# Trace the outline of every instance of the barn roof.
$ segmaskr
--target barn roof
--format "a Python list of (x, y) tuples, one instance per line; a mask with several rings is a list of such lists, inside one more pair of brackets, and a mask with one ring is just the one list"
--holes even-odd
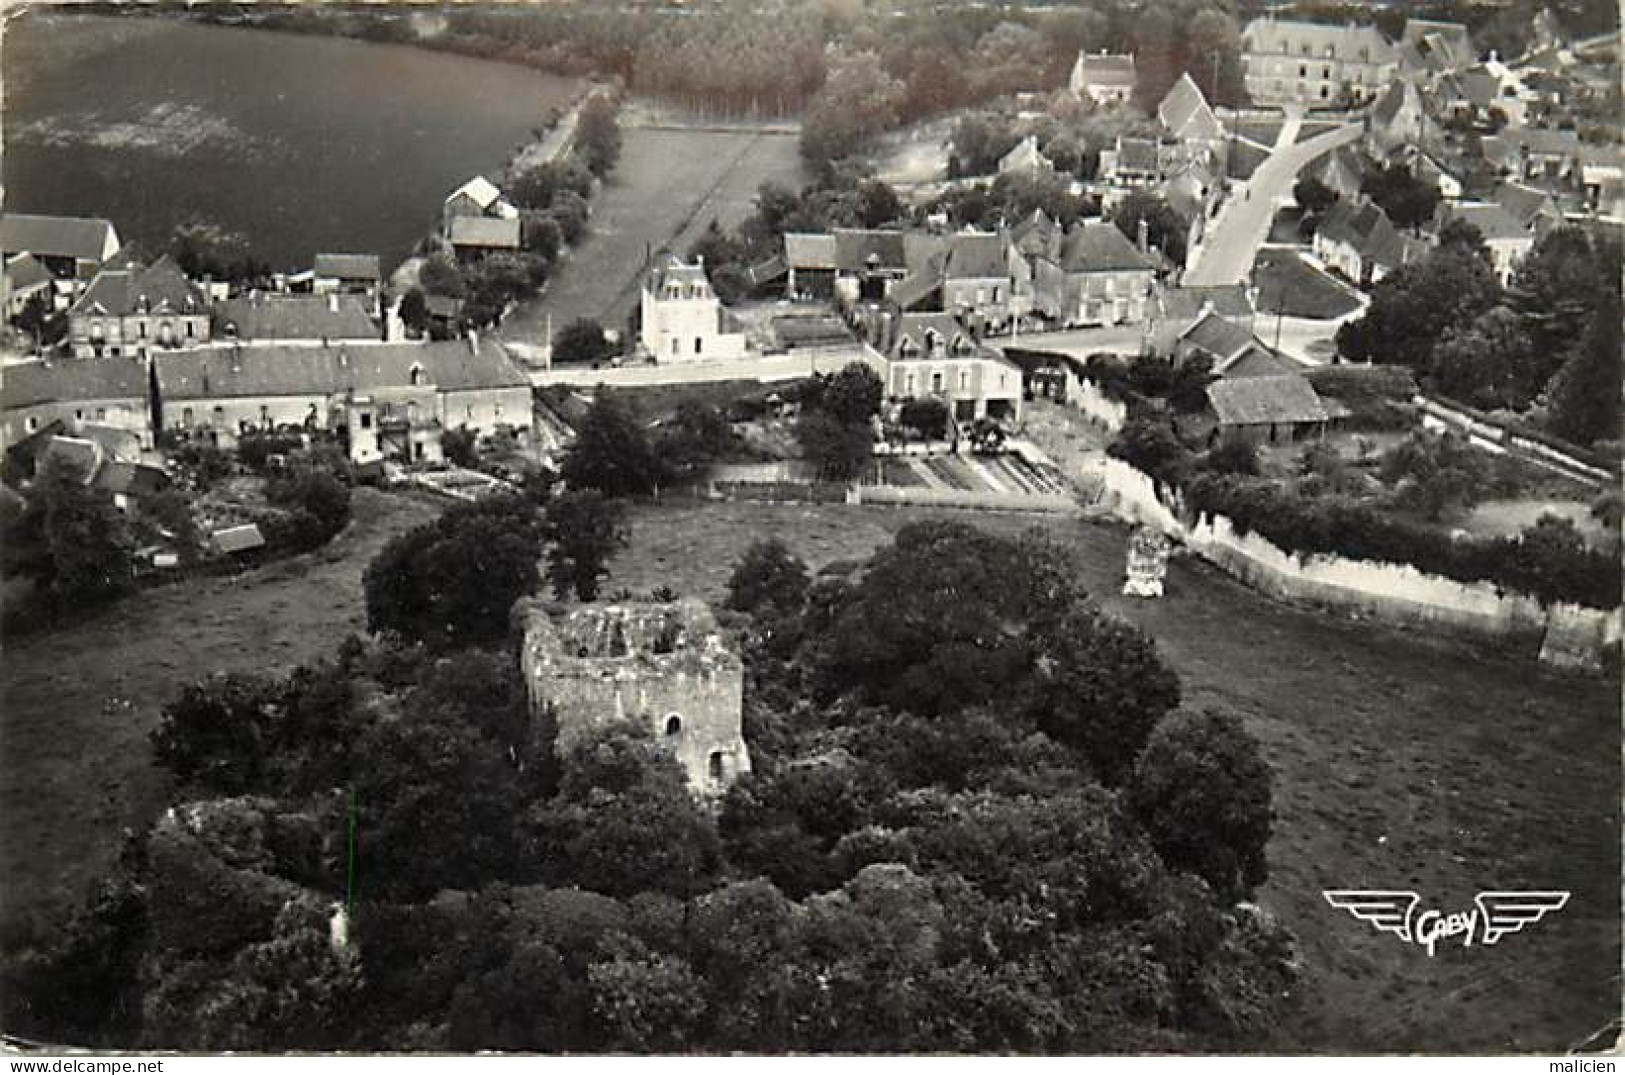
[(1308, 380), (1297, 373), (1216, 381), (1206, 387), (1208, 400), (1221, 426), (1312, 423), (1326, 421), (1331, 416)]

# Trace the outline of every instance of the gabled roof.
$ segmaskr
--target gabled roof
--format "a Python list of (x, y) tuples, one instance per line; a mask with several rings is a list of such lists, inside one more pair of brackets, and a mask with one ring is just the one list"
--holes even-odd
[(1041, 172), (1053, 169), (1053, 165), (1038, 148), (1036, 136), (1029, 134), (999, 160), (997, 168), (998, 173), (1003, 174), (1015, 172)]
[[(891, 319), (885, 342), (885, 354), (894, 359), (929, 358), (931, 352), (930, 341), (934, 339), (950, 354), (958, 353), (967, 356), (984, 352), (973, 336), (950, 314), (938, 312), (922, 313), (903, 313)], [(911, 345), (914, 350), (906, 355), (904, 350)]]
[(1053, 255), (1063, 234), (1061, 226), (1039, 207), (1012, 229), (1010, 235), (1011, 241), (1023, 256)]
[(689, 264), (670, 251), (663, 251), (654, 258), (647, 279), (648, 288), (656, 294), (668, 284), (688, 286), (702, 286), (709, 290), (709, 282), (703, 264)]
[(1158, 299), (1162, 317), (1172, 321), (1185, 321), (1200, 318), (1205, 307), (1225, 318), (1251, 318), (1255, 312), (1246, 286), (1240, 283), (1221, 285), (1184, 285), (1161, 289)]
[(951, 241), (950, 236), (910, 231), (904, 233), (904, 259), (910, 276), (927, 276), (941, 279), (949, 253)]
[(1297, 373), (1284, 375), (1249, 377), (1215, 381), (1206, 387), (1207, 399), (1221, 426), (1273, 424), (1295, 424), (1327, 421), (1330, 415), (1309, 381)]
[(206, 298), (201, 288), (187, 279), (173, 259), (166, 254), (147, 268), (109, 269), (100, 270), (70, 311), (70, 316), (127, 316), (144, 310), (154, 314), (202, 313), (206, 307)]
[(1257, 341), (1252, 331), (1213, 312), (1209, 312), (1187, 327), (1177, 338), (1180, 342), (1201, 350), (1215, 357), (1217, 370), (1219, 365), (1243, 352)]
[(378, 281), (381, 277), (379, 258), (376, 254), (348, 254), (324, 253), (315, 255), (313, 269), (316, 276), (352, 280)]
[(1136, 71), (1134, 55), (1130, 55), (1080, 52), (1074, 64), (1071, 85), (1091, 88), (1132, 89), (1136, 83)]
[(520, 247), (521, 235), (521, 221), (517, 218), (506, 218), (458, 216), (452, 218), (448, 238), (452, 245), (475, 248), (516, 250)]
[(257, 524), (249, 523), (214, 531), (211, 535), (211, 540), (219, 551), (230, 554), (262, 548), (267, 544)]
[(1155, 268), (1155, 262), (1131, 243), (1114, 224), (1102, 222), (1087, 222), (1074, 227), (1061, 242), (1056, 263), (1066, 273), (1150, 270)]
[(7, 254), (27, 252), (40, 256), (67, 257), (97, 262), (109, 257), (118, 249), (119, 241), (111, 223), (104, 219), (54, 216), (14, 213), (0, 214), (0, 250)]
[(1373, 107), (1372, 117), (1373, 121), (1384, 125), (1391, 124), (1408, 103), (1420, 109), (1420, 100), (1413, 84), (1407, 79), (1395, 76), (1389, 83)]
[(215, 308), (214, 321), (218, 334), (225, 336), (234, 335), (241, 340), (371, 340), (379, 338), (379, 330), (357, 296), (336, 294), (308, 295), (267, 295), (252, 293), (221, 303)]
[(8, 258), (5, 263), (4, 270), (10, 289), (15, 295), (48, 283), (52, 278), (50, 273), (42, 263), (30, 253), (21, 253)]
[(1301, 56), (1317, 60), (1329, 57), (1352, 62), (1386, 63), (1393, 60), (1393, 48), (1373, 26), (1361, 24), (1330, 24), (1296, 20), (1285, 20), (1266, 16), (1253, 19), (1243, 31), (1243, 50), (1247, 52)]
[(1549, 192), (1515, 183), (1505, 183), (1496, 188), (1494, 195), (1495, 201), (1525, 227), (1530, 227), (1543, 214), (1560, 218), (1561, 212), (1556, 201)]
[(1399, 234), (1383, 210), (1372, 202), (1360, 205), (1339, 201), (1327, 211), (1319, 226), (1318, 233), (1329, 240), (1349, 244), (1364, 258), (1390, 266), (1404, 263), (1403, 243)]
[(1470, 64), (1476, 55), (1468, 28), (1461, 23), (1415, 18), (1409, 18), (1406, 23), (1401, 38), (1402, 43), (1413, 47), (1430, 68), (1441, 71)]
[(833, 235), (822, 233), (786, 233), (784, 237), (785, 259), (790, 269), (811, 269), (832, 270), (838, 267), (837, 243)]
[(1199, 88), (1188, 72), (1184, 72), (1165, 95), (1157, 110), (1158, 119), (1170, 134), (1179, 139), (1213, 140), (1222, 139), (1225, 133), (1224, 128)]
[(165, 402), (263, 396), (325, 396), (412, 386), (412, 369), (421, 368), (423, 385), (448, 392), (528, 386), (529, 382), (498, 344), (482, 340), (476, 345), (467, 340), (414, 344), (382, 344), (345, 347), (298, 347), (214, 348), (160, 353), (154, 360), (161, 394)]
[(475, 176), (453, 191), (444, 200), (449, 202), (461, 195), (465, 195), (483, 210), (487, 210), (493, 205), (502, 199), (502, 193), (498, 187), (482, 176)]
[[(895, 283), (887, 293), (887, 301), (905, 312), (920, 310), (932, 305), (937, 309), (941, 308), (940, 290), (942, 285), (941, 275), (912, 274)], [(937, 296), (936, 302), (931, 302), (932, 296)]]
[(159, 492), (170, 484), (170, 478), (163, 468), (137, 462), (118, 460), (106, 460), (97, 472), (93, 483), (95, 488), (111, 493), (132, 495), (139, 497)]
[(1006, 244), (1003, 235), (984, 233), (959, 233), (951, 236), (944, 274), (946, 279), (963, 279), (1008, 277), (1009, 271), (1006, 255)]
[(1526, 148), (1530, 153), (1568, 157), (1580, 155), (1581, 145), (1577, 133), (1572, 130), (1507, 127), (1497, 135), (1480, 138), (1480, 150), (1487, 160), (1514, 161)]
[(1533, 240), (1529, 229), (1498, 203), (1460, 203), (1453, 206), (1444, 206), (1441, 210), (1441, 223), (1459, 219), (1474, 226), (1486, 241), (1495, 240)]
[(56, 402), (92, 401), (140, 401), (146, 398), (148, 387), (146, 371), (141, 363), (133, 359), (86, 358), (28, 362), (6, 366), (0, 373), (0, 406), (11, 409)]
[(908, 267), (902, 232), (894, 230), (834, 229), (838, 269), (844, 272), (857, 273), (871, 268), (905, 273)]

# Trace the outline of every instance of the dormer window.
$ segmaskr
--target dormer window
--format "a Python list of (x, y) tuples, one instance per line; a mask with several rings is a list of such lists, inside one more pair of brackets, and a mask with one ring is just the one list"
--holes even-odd
[(424, 382), (424, 370), (420, 364), (415, 364), (411, 367), (410, 374), (410, 382), (412, 386), (421, 386)]

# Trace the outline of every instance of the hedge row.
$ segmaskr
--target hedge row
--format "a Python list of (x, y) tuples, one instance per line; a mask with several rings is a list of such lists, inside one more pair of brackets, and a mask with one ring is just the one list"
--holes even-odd
[(1515, 537), (1456, 539), (1441, 529), (1398, 519), (1365, 504), (1341, 498), (1306, 500), (1267, 481), (1213, 473), (1192, 473), (1183, 483), (1186, 507), (1201, 517), (1224, 514), (1240, 533), (1257, 533), (1285, 551), (1301, 556), (1330, 555), (1372, 562), (1413, 565), (1419, 571), (1466, 583), (1489, 582), (1501, 590), (1529, 594), (1545, 603), (1562, 602), (1609, 610), (1620, 603), (1621, 567), (1616, 556), (1576, 543)]

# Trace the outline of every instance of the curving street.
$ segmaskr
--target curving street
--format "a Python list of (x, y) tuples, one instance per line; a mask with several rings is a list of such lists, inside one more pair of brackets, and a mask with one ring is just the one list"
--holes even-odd
[(1215, 285), (1242, 282), (1248, 277), (1256, 252), (1266, 238), (1277, 203), (1289, 195), (1295, 179), (1305, 165), (1330, 150), (1360, 138), (1361, 124), (1351, 123), (1298, 144), (1281, 145), (1258, 167), (1251, 179), (1232, 192), (1183, 282), (1189, 285)]

